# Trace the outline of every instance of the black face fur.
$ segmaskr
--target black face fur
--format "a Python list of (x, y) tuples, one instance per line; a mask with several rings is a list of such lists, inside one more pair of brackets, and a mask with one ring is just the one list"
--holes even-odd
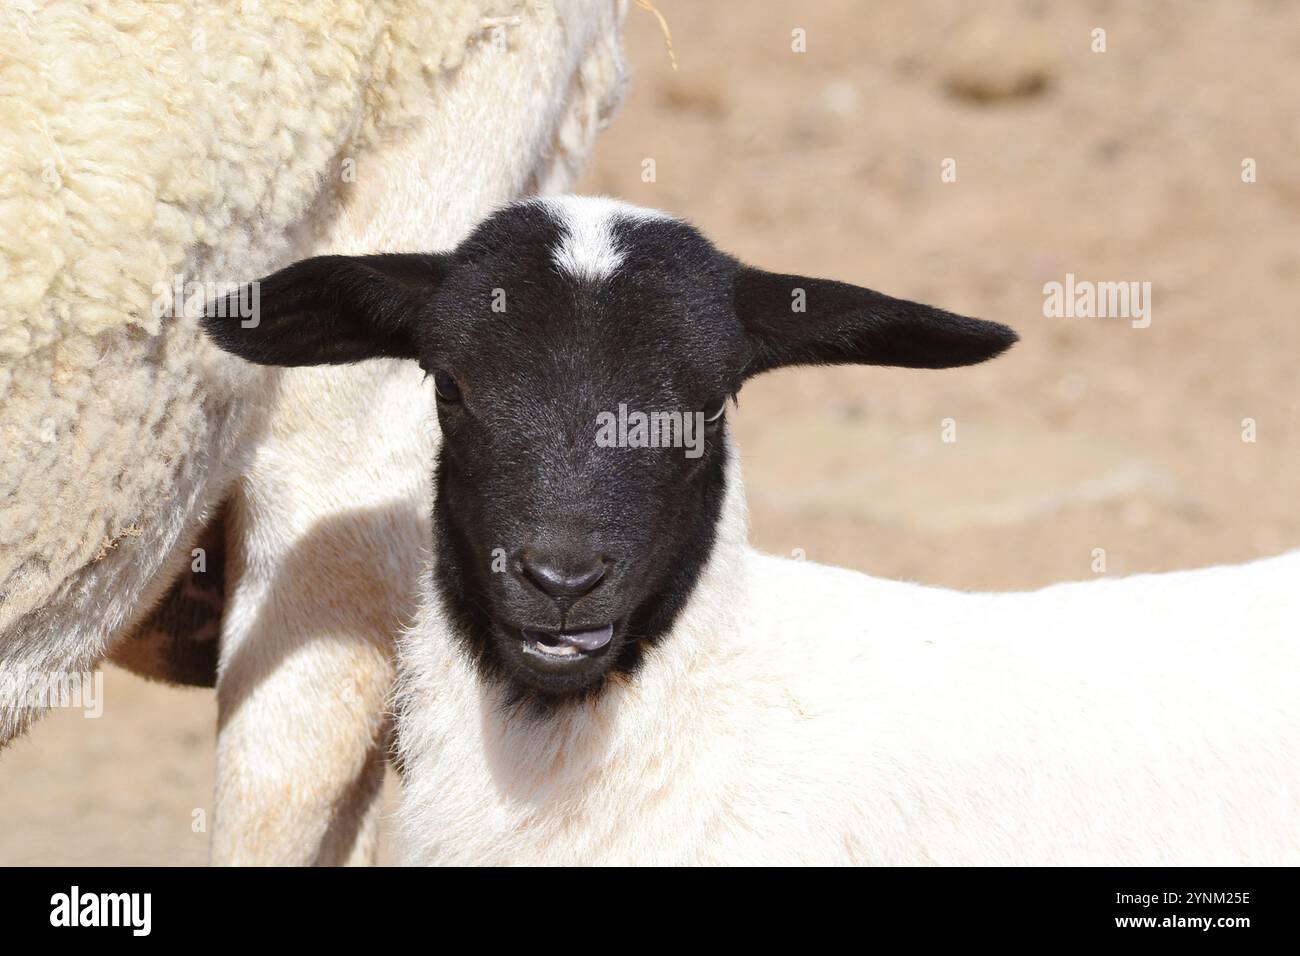
[[(441, 596), (486, 679), (506, 682), (517, 695), (549, 703), (596, 691), (613, 672), (632, 674), (644, 649), (667, 634), (710, 554), (726, 484), (725, 402), (753, 374), (784, 365), (854, 363), (934, 368), (973, 364), (1000, 354), (1017, 339), (1011, 330), (830, 280), (774, 274), (742, 266), (683, 222), (602, 200), (567, 199), (520, 203), (496, 213), (451, 253), (314, 258), (289, 267), (259, 282), (255, 327), (243, 328), (235, 310), (212, 303), (203, 324), (220, 347), (259, 364), (294, 366), (343, 363), (383, 356), (416, 359), (434, 381), (443, 440), (436, 471), (435, 577)], [(597, 436), (622, 405), (628, 413), (674, 412), (689, 416), (702, 433), (683, 447), (621, 447)]]

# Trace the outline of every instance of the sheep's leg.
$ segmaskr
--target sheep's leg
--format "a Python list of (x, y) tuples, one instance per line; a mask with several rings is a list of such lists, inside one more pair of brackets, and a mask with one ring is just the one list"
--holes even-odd
[(410, 615), (429, 535), (428, 474), (432, 464), (427, 404), (418, 367), (380, 361), (324, 373), (310, 369), (286, 371), (268, 430), (232, 501), (228, 537), (228, 588), (218, 675), (219, 730), (212, 860), (220, 864), (332, 864), (372, 862), (375, 849), (381, 785), (387, 751), (387, 699), (393, 674), (392, 641)]
[(110, 650), (109, 660), (143, 677), (174, 684), (215, 687), (221, 621), (225, 598), (225, 517), (223, 508), (218, 508), (206, 522), (185, 555), (186, 562), (164, 597), (144, 621)]
[[(416, 595), (415, 578), (428, 543), (434, 422), (425, 420), (431, 398), (418, 369), (381, 361), (338, 370), (288, 370), (269, 434), (237, 500), (218, 683), (220, 718), (213, 860), (220, 863), (364, 862), (372, 852), (383, 764), (384, 716), (392, 671), (391, 642)], [(359, 177), (338, 194), (339, 208), (316, 211), (303, 253), (447, 249), (454, 245), (494, 206), (527, 190), (556, 191), (569, 187), (596, 131), (618, 102), (624, 74), (618, 39), (621, 4), (581, 1), (525, 8), (517, 25), (493, 27), (431, 103), (426, 130), (373, 149)], [(309, 528), (310, 516), (327, 513), (344, 516)]]
[[(303, 604), (312, 600), (311, 590), (286, 595), (278, 586), (263, 594), (268, 607), (287, 604), (287, 613), (260, 613), (258, 622), (224, 645), (218, 687), (219, 712), (218, 769), (211, 851), (213, 863), (227, 865), (327, 865), (373, 863), (377, 844), (377, 818), (386, 751), (386, 733), (382, 722), (391, 672), (386, 629), (318, 619)], [(348, 591), (367, 591), (368, 582), (343, 579), (336, 582)], [(300, 572), (319, 582), (323, 572), (294, 561)], [(306, 547), (335, 547), (326, 537)]]

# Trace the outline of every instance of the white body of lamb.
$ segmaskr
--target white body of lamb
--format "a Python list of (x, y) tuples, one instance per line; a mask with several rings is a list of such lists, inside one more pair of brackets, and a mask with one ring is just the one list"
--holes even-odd
[(1300, 553), (1231, 567), (1053, 586), (1033, 593), (967, 594), (875, 579), (846, 570), (763, 556), (746, 545), (743, 497), (735, 464), (717, 548), (686, 609), (634, 679), (609, 686), (596, 700), (541, 719), (503, 701), (466, 660), (431, 596), (400, 650), (399, 735), (406, 771), (400, 824), (409, 862), (432, 864), (1296, 864), (1300, 850)]

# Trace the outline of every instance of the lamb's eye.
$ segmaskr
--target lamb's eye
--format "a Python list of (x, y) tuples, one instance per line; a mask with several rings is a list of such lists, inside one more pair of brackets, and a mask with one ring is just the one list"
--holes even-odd
[(461, 395), (459, 387), (454, 379), (444, 371), (434, 370), (433, 375), (436, 394), (439, 400), (448, 404), (455, 404), (460, 401)]
[(708, 405), (704, 408), (705, 424), (716, 422), (721, 419), (726, 407), (727, 401), (727, 397), (723, 396)]

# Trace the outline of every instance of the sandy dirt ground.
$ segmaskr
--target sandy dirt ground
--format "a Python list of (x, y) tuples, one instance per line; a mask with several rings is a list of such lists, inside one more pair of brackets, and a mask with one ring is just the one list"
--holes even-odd
[[(778, 371), (747, 386), (734, 419), (759, 547), (890, 576), (964, 588), (1030, 588), (1057, 581), (1240, 561), (1300, 546), (1300, 382), (1300, 242), (1300, 71), (1300, 12), (1286, 2), (999, 3), (730, 0), (658, 0), (672, 33), (675, 73), (656, 19), (634, 7), (626, 34), (635, 77), (625, 108), (603, 137), (580, 191), (606, 193), (689, 217), (727, 250), (765, 268), (833, 277), (1013, 325), (1024, 339), (1007, 357), (980, 368), (934, 372), (858, 368)], [(0, 757), (0, 863), (203, 863), (208, 835), (196, 826), (211, 797), (215, 710), (211, 693), (155, 686), (110, 669), (102, 719), (57, 712)], [(1076, 281), (1150, 283), (1150, 326), (1136, 329), (1131, 318), (1045, 318), (1044, 283)], [(1094, 28), (1105, 29), (1106, 52), (1094, 52)], [(1242, 181), (1245, 160), (1254, 160), (1255, 182)]]

